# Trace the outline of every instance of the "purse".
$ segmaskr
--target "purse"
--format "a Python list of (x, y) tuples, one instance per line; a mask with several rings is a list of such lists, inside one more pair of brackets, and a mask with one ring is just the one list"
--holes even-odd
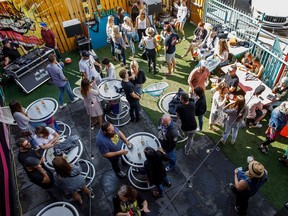
[(107, 43), (110, 44), (111, 44), (112, 39), (109, 37), (107, 39)]
[(121, 54), (122, 52), (122, 50), (118, 48), (115, 48), (115, 53), (117, 54)]

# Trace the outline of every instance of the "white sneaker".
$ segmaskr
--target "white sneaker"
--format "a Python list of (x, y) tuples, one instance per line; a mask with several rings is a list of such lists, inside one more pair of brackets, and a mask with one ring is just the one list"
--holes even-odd
[(262, 124), (258, 123), (255, 125), (251, 125), (252, 128), (261, 128), (262, 126)]
[(65, 104), (59, 106), (60, 109), (65, 108), (63, 107), (67, 106), (67, 103), (63, 103)]
[(70, 102), (73, 103), (74, 103), (80, 99), (78, 97), (74, 97), (74, 100)]

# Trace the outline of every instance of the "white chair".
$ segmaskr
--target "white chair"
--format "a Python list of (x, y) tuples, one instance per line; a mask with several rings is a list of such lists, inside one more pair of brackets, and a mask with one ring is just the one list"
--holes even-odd
[(77, 210), (72, 204), (65, 202), (56, 202), (47, 206), (40, 211), (36, 216), (54, 216), (58, 215), (73, 216), (79, 216), (79, 214)]

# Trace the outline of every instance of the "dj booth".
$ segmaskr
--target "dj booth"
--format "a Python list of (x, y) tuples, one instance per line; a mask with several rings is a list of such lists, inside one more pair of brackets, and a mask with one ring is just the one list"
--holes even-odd
[(49, 54), (54, 53), (53, 49), (46, 47), (41, 48), (37, 48), (31, 51), (27, 54), (18, 58), (10, 64), (5, 67), (4, 66), (4, 70), (7, 75), (15, 80), (16, 84), (20, 86), (23, 90), (27, 94), (31, 92), (38, 87), (50, 79), (49, 73), (46, 70), (47, 65), (49, 64), (48, 57)]

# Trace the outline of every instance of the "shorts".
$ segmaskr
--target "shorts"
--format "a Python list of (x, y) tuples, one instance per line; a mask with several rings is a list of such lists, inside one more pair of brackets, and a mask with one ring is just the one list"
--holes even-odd
[(172, 62), (170, 61), (175, 60), (175, 52), (171, 54), (167, 54), (166, 52), (166, 62)]

